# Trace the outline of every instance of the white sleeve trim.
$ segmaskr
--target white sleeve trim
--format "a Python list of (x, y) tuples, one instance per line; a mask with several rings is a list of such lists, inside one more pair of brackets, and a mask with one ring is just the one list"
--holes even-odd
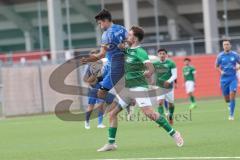
[(167, 82), (172, 83), (173, 81), (177, 79), (177, 68), (173, 68), (172, 70), (171, 68), (172, 77), (171, 75), (170, 79), (167, 80)]
[(145, 63), (143, 64), (148, 63), (152, 62), (148, 59), (149, 60), (145, 60), (144, 62)]

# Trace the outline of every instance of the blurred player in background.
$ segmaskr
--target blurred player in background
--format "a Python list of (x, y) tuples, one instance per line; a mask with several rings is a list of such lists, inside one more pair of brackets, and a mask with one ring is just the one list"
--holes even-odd
[(195, 85), (195, 79), (196, 69), (189, 63), (191, 63), (191, 59), (189, 58), (185, 58), (184, 61), (185, 66), (184, 66), (182, 71), (183, 73), (185, 84), (185, 89), (187, 94), (188, 94), (191, 104), (189, 107), (190, 110), (196, 107), (196, 103), (194, 95)]
[[(101, 87), (100, 82), (102, 81), (102, 77), (103, 61), (99, 60), (100, 61), (89, 63), (88, 65), (83, 78), (84, 82), (88, 83), (90, 88), (89, 87), (88, 101), (88, 105), (86, 113), (86, 117), (85, 126), (86, 129), (90, 129), (90, 122), (89, 122), (91, 114), (93, 110), (95, 105), (98, 105), (98, 124), (97, 128), (105, 128), (105, 125), (103, 125), (103, 119), (104, 107), (104, 103), (99, 103), (99, 102), (94, 93), (94, 89), (98, 89)], [(106, 103), (110, 103), (113, 101), (114, 97), (115, 96), (111, 96), (107, 98)], [(98, 52), (98, 50), (92, 50), (89, 55), (93, 54), (97, 54)]]
[(177, 70), (175, 62), (169, 59), (168, 58), (167, 50), (165, 49), (159, 49), (157, 54), (159, 58), (160, 59), (154, 62), (153, 62), (155, 70), (156, 75), (155, 76), (156, 81), (156, 85), (164, 89), (170, 89), (171, 91), (163, 95), (157, 97), (157, 99), (159, 102), (159, 104), (158, 111), (160, 115), (164, 115), (164, 111), (163, 104), (164, 106), (164, 101), (167, 101), (168, 103), (168, 111), (169, 109), (168, 119), (171, 125), (173, 125), (173, 119), (175, 106), (174, 105), (174, 82), (177, 78)]
[(107, 58), (107, 62), (105, 66), (104, 67), (104, 73), (102, 82), (100, 83), (101, 87), (100, 88), (97, 92), (97, 97), (103, 99), (105, 99), (108, 92), (110, 90), (114, 87), (119, 80), (123, 77), (124, 73), (124, 54), (122, 50), (117, 46), (122, 43), (123, 43), (127, 36), (127, 31), (123, 26), (114, 24), (112, 21), (112, 17), (110, 12), (104, 9), (98, 13), (95, 17), (96, 20), (101, 29), (104, 31), (102, 35), (101, 48), (99, 53), (97, 54), (93, 54), (90, 56), (86, 58), (82, 58), (81, 61), (83, 63), (93, 62), (106, 57)]
[(220, 82), (223, 96), (224, 96), (226, 103), (230, 104), (229, 105), (229, 112), (230, 110), (229, 116), (229, 120), (234, 120), (235, 101), (235, 97), (236, 95), (238, 82), (236, 72), (236, 65), (240, 63), (240, 59), (239, 55), (235, 52), (231, 50), (231, 44), (230, 40), (223, 40), (222, 44), (223, 46), (223, 50), (218, 56), (216, 62), (216, 67), (219, 69), (221, 76)]
[[(118, 96), (119, 102), (120, 105), (116, 107), (110, 114), (110, 123), (108, 143), (98, 150), (100, 152), (109, 151), (117, 149), (117, 145), (115, 143), (116, 134), (118, 125), (118, 114), (125, 108), (132, 103), (132, 99), (136, 99), (137, 106), (139, 106), (141, 111), (149, 118), (154, 121), (159, 125), (171, 136), (172, 136), (178, 146), (181, 147), (184, 143), (182, 138), (179, 132), (175, 131), (164, 117), (159, 115), (159, 113), (154, 111), (150, 98), (148, 94), (148, 83), (146, 79), (151, 77), (154, 71), (154, 68), (152, 64), (149, 59), (147, 52), (140, 46), (140, 42), (144, 39), (144, 33), (143, 29), (139, 27), (134, 26), (130, 29), (127, 41), (130, 48), (126, 48), (125, 59), (125, 90), (124, 94), (119, 93), (122, 97)], [(143, 93), (145, 97), (136, 97), (136, 94), (139, 92)]]

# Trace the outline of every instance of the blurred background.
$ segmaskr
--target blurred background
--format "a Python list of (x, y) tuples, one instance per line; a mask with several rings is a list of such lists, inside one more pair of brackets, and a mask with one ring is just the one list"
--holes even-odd
[[(143, 27), (146, 35), (143, 44), (149, 54), (155, 55), (157, 48), (166, 48), (176, 61), (181, 72), (182, 64), (182, 58), (185, 56), (192, 56), (193, 61), (193, 65), (196, 65), (198, 76), (197, 94), (200, 98), (221, 96), (217, 82), (219, 77), (214, 69), (214, 62), (217, 54), (221, 49), (221, 40), (226, 37), (231, 38), (232, 42), (233, 50), (240, 52), (240, 0), (0, 0), (0, 60), (1, 64), (0, 81), (0, 99), (2, 104), (0, 114), (6, 116), (52, 112), (57, 102), (66, 97), (66, 95), (62, 95), (51, 90), (48, 83), (49, 77), (53, 70), (62, 63), (75, 56), (77, 51), (78, 55), (85, 55), (92, 49), (100, 45), (101, 32), (95, 22), (94, 17), (101, 9), (106, 8), (112, 13), (114, 23), (120, 24), (129, 28), (133, 25), (139, 25)], [(68, 77), (69, 83), (77, 85), (83, 85), (81, 78), (84, 68), (80, 68)], [(73, 108), (77, 109), (85, 104), (85, 98), (77, 96), (68, 96), (74, 99), (76, 103)], [(184, 90), (181, 87), (176, 93), (176, 98), (185, 98)], [(208, 82), (205, 81), (206, 77), (211, 77)], [(181, 74), (179, 71), (179, 78)]]

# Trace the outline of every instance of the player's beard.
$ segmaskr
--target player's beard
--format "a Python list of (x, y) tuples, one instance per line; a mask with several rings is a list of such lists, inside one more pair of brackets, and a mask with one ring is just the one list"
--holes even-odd
[(131, 47), (132, 47), (133, 43), (129, 41), (127, 41), (128, 46)]
[(166, 57), (160, 57), (160, 59), (163, 63), (166, 59)]

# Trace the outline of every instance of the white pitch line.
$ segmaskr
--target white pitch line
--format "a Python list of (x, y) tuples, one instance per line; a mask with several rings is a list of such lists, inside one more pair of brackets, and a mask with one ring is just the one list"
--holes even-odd
[(129, 158), (113, 159), (96, 159), (99, 160), (206, 160), (211, 159), (209, 160), (216, 159), (240, 159), (240, 157), (166, 157), (164, 158)]

